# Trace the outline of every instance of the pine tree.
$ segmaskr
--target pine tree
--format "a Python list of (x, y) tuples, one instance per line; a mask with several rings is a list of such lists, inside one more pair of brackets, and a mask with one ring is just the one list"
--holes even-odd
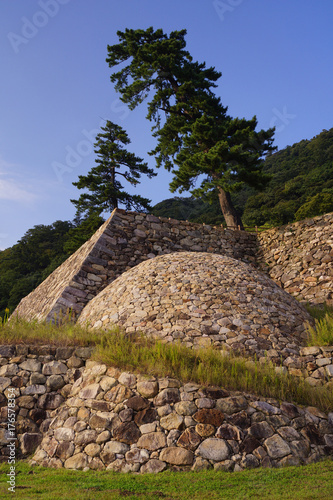
[(156, 175), (142, 159), (127, 151), (122, 145), (126, 145), (130, 143), (127, 133), (118, 125), (107, 120), (105, 127), (101, 127), (102, 132), (97, 135), (95, 145), (97, 157), (95, 161), (97, 165), (90, 170), (86, 176), (80, 175), (78, 181), (72, 184), (80, 189), (88, 189), (89, 193), (85, 193), (81, 194), (78, 200), (70, 200), (76, 207), (78, 217), (85, 213), (85, 216), (99, 215), (105, 212), (110, 212), (120, 204), (125, 206), (127, 210), (132, 209), (139, 211), (146, 211), (150, 209), (150, 200), (139, 195), (132, 195), (124, 191), (123, 184), (118, 180), (119, 176), (123, 177), (131, 185), (136, 186), (140, 181), (141, 174), (145, 174), (150, 178)]
[[(163, 165), (175, 175), (170, 185), (171, 192), (189, 190), (194, 196), (209, 199), (217, 192), (222, 210), (227, 225), (232, 227), (243, 226), (240, 218), (233, 206), (230, 193), (238, 190), (245, 184), (258, 188), (262, 187), (269, 179), (261, 172), (264, 156), (275, 149), (272, 145), (274, 129), (256, 131), (257, 121), (255, 116), (250, 120), (234, 118), (229, 116), (219, 97), (212, 91), (221, 75), (214, 67), (206, 68), (205, 63), (193, 62), (191, 55), (185, 50), (186, 44), (185, 40), (186, 30), (174, 31), (168, 36), (160, 30), (149, 29), (145, 30), (126, 30), (117, 32), (120, 43), (108, 47), (108, 63), (111, 68), (125, 62), (126, 66), (111, 75), (111, 80), (115, 85), (115, 89), (121, 93), (121, 99), (132, 109), (149, 97), (147, 118), (154, 123), (152, 128), (153, 134), (157, 139), (157, 146), (150, 154), (155, 155), (157, 167)], [(194, 188), (198, 177), (204, 175), (199, 188)], [(162, 125), (162, 113), (166, 114)]]

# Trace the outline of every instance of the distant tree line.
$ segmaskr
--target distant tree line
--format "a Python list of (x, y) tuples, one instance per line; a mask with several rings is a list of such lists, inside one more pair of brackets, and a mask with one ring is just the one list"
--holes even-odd
[(13, 246), (0, 252), (0, 317), (4, 317), (6, 307), (12, 312), (22, 298), (29, 294), (34, 289), (54, 270), (85, 242), (96, 231), (103, 221), (102, 217), (95, 214), (83, 220), (77, 219), (72, 222), (59, 220), (50, 225), (37, 225), (27, 231), (23, 237)]

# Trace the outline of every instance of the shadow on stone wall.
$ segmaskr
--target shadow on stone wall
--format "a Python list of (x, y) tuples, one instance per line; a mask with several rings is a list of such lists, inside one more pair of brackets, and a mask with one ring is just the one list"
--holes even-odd
[(332, 301), (333, 285), (332, 279), (333, 273), (333, 215), (329, 214), (282, 227), (255, 234), (242, 231), (223, 230), (223, 228), (168, 219), (116, 209), (111, 216), (86, 243), (57, 269), (38, 287), (20, 302), (13, 314), (29, 319), (36, 318), (40, 320), (46, 319), (51, 321), (70, 310), (74, 318), (79, 316), (85, 305), (110, 283), (125, 271), (145, 260), (164, 254), (183, 251), (208, 252), (225, 255), (257, 266), (288, 292), (303, 302), (320, 303)]
[(176, 379), (148, 377), (121, 371), (90, 360), (91, 348), (20, 346), (1, 346), (0, 351), (0, 376), (1, 394), (0, 461), (7, 461), (10, 451), (8, 447), (14, 436), (8, 433), (8, 413), (7, 398), (15, 401), (15, 415), (16, 458), (32, 456), (32, 463), (55, 468), (107, 470), (126, 472), (159, 472), (166, 469), (181, 470), (198, 470), (209, 469), (235, 471), (262, 466), (267, 467), (307, 464), (333, 454), (333, 414), (326, 415), (315, 408), (301, 408), (292, 404), (229, 391), (219, 387), (202, 387), (193, 383), (183, 383)]

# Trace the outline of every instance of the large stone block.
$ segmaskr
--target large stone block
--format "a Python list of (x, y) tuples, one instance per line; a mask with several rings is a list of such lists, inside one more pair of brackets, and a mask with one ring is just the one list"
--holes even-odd
[(290, 448), (287, 442), (282, 439), (279, 435), (276, 434), (271, 437), (267, 438), (264, 442), (264, 445), (270, 457), (274, 459), (281, 458), (285, 456), (290, 454), (291, 452)]
[(219, 462), (223, 461), (229, 458), (230, 452), (227, 443), (222, 439), (212, 438), (208, 438), (203, 441), (200, 445), (197, 450), (197, 454), (203, 458), (210, 460), (215, 460), (213, 461)]
[(137, 447), (146, 449), (150, 451), (154, 451), (165, 447), (167, 443), (166, 437), (164, 433), (162, 432), (153, 432), (142, 435), (137, 442)]
[(194, 457), (193, 453), (189, 450), (183, 448), (175, 447), (169, 447), (162, 450), (160, 454), (160, 460), (171, 464), (181, 466), (192, 465)]

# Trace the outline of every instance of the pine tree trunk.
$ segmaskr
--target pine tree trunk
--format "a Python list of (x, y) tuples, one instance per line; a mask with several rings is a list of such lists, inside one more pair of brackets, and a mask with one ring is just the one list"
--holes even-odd
[[(115, 181), (115, 166), (112, 166), (111, 169), (111, 184), (114, 189)], [(116, 196), (113, 196), (111, 201), (113, 206), (112, 210), (116, 208), (118, 208), (118, 200)]]
[(237, 213), (232, 203), (231, 197), (229, 192), (224, 191), (221, 187), (218, 187), (218, 196), (222, 212), (227, 225), (229, 227), (236, 229), (241, 228), (239, 229), (244, 230), (244, 225), (243, 227), (242, 221), (240, 217)]

